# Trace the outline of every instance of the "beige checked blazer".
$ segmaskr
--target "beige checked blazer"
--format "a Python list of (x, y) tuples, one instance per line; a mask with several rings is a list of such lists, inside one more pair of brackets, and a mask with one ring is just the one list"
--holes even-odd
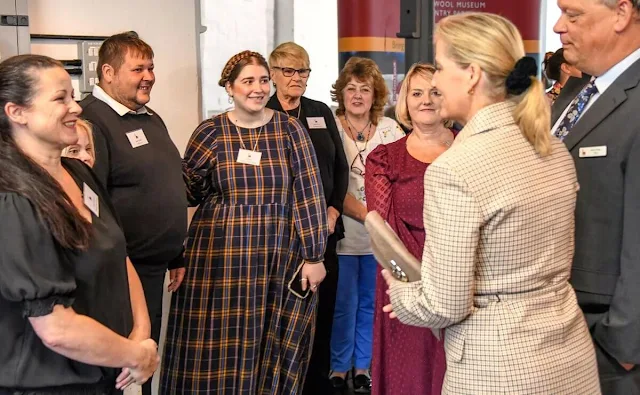
[(486, 107), (476, 114), (460, 133), (453, 146), (430, 165), (425, 175), (425, 202), (424, 215), (426, 238), (422, 267), (422, 281), (413, 283), (395, 283), (391, 288), (391, 302), (402, 323), (424, 327), (445, 328), (445, 345), (447, 368), (443, 390), (443, 394), (578, 394), (583, 395), (600, 394), (594, 351), (584, 318), (577, 304), (574, 291), (568, 283), (574, 246), (574, 210), (578, 186), (573, 161), (564, 145), (554, 137), (552, 154), (543, 158), (538, 155), (514, 122), (512, 115), (514, 104), (503, 102)]

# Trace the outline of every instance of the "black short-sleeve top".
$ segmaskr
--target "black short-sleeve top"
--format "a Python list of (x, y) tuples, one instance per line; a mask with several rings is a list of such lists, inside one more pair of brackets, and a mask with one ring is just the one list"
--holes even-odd
[(47, 388), (53, 390), (66, 387), (104, 385), (113, 388), (118, 369), (92, 366), (69, 359), (45, 347), (30, 325), (27, 318), (48, 315), (56, 304), (72, 307), (77, 313), (94, 319), (122, 336), (128, 336), (133, 325), (126, 261), (126, 242), (107, 194), (89, 168), (78, 160), (63, 158), (63, 164), (83, 192), (85, 183), (98, 197), (98, 215), (92, 214), (93, 233), (89, 248), (84, 251), (75, 251), (63, 248), (57, 244), (48, 228), (39, 218), (32, 203), (20, 194), (0, 190), (0, 291), (0, 391), (10, 389), (34, 390)]

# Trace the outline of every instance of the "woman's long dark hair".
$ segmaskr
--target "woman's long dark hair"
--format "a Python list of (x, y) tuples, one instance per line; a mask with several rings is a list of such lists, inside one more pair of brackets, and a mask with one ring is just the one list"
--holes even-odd
[(5, 111), (6, 104), (10, 102), (28, 108), (36, 94), (39, 81), (39, 72), (46, 69), (63, 67), (61, 63), (49, 57), (37, 55), (19, 55), (7, 59), (0, 64), (0, 191), (16, 193), (28, 199), (34, 207), (41, 221), (51, 232), (54, 238), (62, 247), (70, 249), (84, 249), (88, 247), (91, 233), (91, 224), (82, 217), (60, 185), (47, 171), (22, 152), (15, 142), (10, 121)]

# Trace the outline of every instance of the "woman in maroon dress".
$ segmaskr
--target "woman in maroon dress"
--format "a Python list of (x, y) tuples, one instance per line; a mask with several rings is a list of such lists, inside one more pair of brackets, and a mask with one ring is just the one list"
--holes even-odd
[[(421, 261), (425, 237), (422, 214), (424, 203), (424, 174), (428, 166), (451, 145), (455, 136), (440, 117), (440, 96), (430, 83), (435, 70), (430, 64), (419, 63), (412, 66), (402, 84), (396, 109), (396, 115), (399, 122), (412, 131), (409, 135), (393, 143), (378, 146), (368, 157), (365, 174), (365, 189), (368, 209), (377, 211), (390, 225), (410, 252)], [(390, 303), (386, 294), (387, 286), (378, 269), (375, 301), (374, 336), (372, 370), (372, 395), (412, 394), (431, 395), (440, 394), (446, 366), (443, 345), (428, 329), (403, 325), (397, 320), (391, 320), (382, 312), (382, 307)]]

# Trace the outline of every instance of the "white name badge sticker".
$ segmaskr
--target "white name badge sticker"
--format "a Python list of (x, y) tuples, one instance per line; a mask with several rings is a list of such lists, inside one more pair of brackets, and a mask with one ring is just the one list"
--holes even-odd
[(325, 120), (323, 117), (307, 117), (307, 122), (309, 126), (310, 129), (325, 129), (327, 128)]
[(594, 146), (592, 147), (580, 147), (579, 150), (579, 157), (582, 158), (599, 157), (603, 157), (607, 156), (607, 146)]
[(259, 166), (260, 164), (262, 154), (261, 152), (253, 151), (245, 149), (240, 149), (238, 153), (237, 160), (238, 163), (246, 164), (255, 166)]
[(99, 217), (99, 199), (96, 193), (85, 183), (83, 185), (83, 198), (85, 206), (97, 217)]
[(142, 129), (138, 129), (133, 131), (126, 133), (126, 135), (129, 140), (132, 147), (135, 148), (149, 144), (149, 143)]

